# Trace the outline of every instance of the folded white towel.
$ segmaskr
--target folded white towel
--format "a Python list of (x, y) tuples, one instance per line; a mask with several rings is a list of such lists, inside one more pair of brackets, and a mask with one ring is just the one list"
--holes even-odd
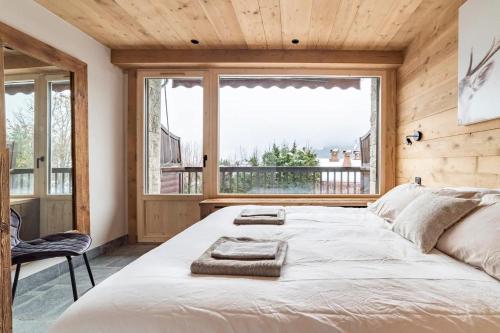
[(285, 208), (258, 208), (256, 209), (246, 209), (241, 212), (235, 219), (233, 224), (239, 225), (262, 224), (279, 225), (284, 224), (285, 220)]
[(278, 208), (251, 208), (249, 209), (243, 209), (240, 214), (242, 217), (261, 216), (277, 217), (279, 213), (280, 209)]
[(218, 259), (247, 260), (256, 260), (275, 259), (278, 249), (278, 241), (258, 241), (248, 238), (237, 238), (235, 239), (228, 239), (220, 244), (212, 251), (211, 256)]

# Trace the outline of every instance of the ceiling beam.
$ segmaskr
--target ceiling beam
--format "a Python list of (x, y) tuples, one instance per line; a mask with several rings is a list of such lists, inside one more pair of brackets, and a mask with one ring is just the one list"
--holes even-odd
[(398, 51), (346, 51), (342, 50), (332, 51), (296, 50), (292, 51), (280, 50), (169, 50), (147, 49), (112, 49), (111, 54), (111, 63), (123, 68), (160, 67), (162, 66), (175, 67), (185, 66), (194, 67), (212, 66), (217, 67), (251, 67), (255, 66), (264, 67), (355, 67), (388, 68), (400, 66), (403, 62), (403, 53)]

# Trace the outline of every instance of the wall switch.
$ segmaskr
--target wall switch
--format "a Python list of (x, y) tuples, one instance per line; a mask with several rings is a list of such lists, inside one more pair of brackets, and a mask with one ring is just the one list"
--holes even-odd
[(422, 185), (422, 181), (421, 177), (415, 177), (415, 184)]

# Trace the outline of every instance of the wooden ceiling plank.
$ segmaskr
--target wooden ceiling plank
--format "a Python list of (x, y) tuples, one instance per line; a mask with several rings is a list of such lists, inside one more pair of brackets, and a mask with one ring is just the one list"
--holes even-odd
[(402, 25), (398, 31), (389, 42), (387, 46), (391, 49), (397, 49), (401, 50), (407, 47), (412, 40), (416, 37), (419, 31), (432, 24), (436, 17), (436, 13), (441, 13), (450, 4), (450, 0), (429, 0), (423, 0), (419, 6), (414, 12), (411, 17), (406, 23)]
[(308, 42), (308, 48), (314, 49), (316, 48), (323, 49), (327, 48), (329, 37), (334, 26), (336, 17), (341, 4), (341, 0), (313, 0), (311, 19)]
[(280, 0), (258, 0), (262, 20), (268, 49), (282, 49), (283, 47), (281, 16)]
[[(35, 0), (41, 5), (109, 47), (116, 49), (138, 48), (221, 49), (306, 49), (381, 50), (403, 50), (418, 36), (418, 32), (432, 25), (433, 17), (449, 8), (459, 6), (465, 0), (190, 0), (39, 0)], [(190, 39), (197, 39), (202, 43), (196, 46), (190, 43)], [(297, 46), (290, 42), (296, 37), (300, 42)]]
[(92, 6), (90, 2), (84, 1), (72, 1), (78, 4), (84, 13), (94, 11), (94, 15), (98, 15), (102, 21), (103, 26), (111, 25), (113, 30), (117, 33), (123, 36), (125, 40), (131, 39), (137, 44), (143, 47), (159, 47), (159, 42), (151, 35), (127, 13), (124, 9), (120, 7), (116, 1), (112, 0), (99, 0)]
[(239, 23), (242, 30), (247, 44), (250, 49), (260, 49), (267, 48), (267, 43), (266, 36), (260, 10), (259, 4), (257, 0), (232, 0), (233, 7), (235, 8), (236, 15), (238, 18)]
[(172, 29), (179, 37), (182, 40), (187, 44), (186, 49), (195, 48), (208, 48), (208, 45), (204, 42), (198, 45), (194, 45), (190, 43), (191, 39), (202, 40), (202, 36), (196, 32), (192, 28), (189, 24), (185, 22), (177, 15), (164, 6), (164, 0), (148, 0), (148, 1), (157, 13), (157, 15), (162, 16), (164, 20), (168, 22), (169, 25)]
[[(283, 43), (285, 49), (306, 49), (308, 46), (309, 31), (311, 24), (312, 0), (289, 0), (280, 2)], [(292, 39), (297, 39), (301, 42), (298, 44), (291, 44)]]
[(35, 1), (55, 14), (94, 38), (98, 41), (112, 48), (119, 48), (122, 46), (130, 43), (129, 39), (125, 38), (114, 29), (110, 29), (112, 22), (107, 23), (92, 11), (87, 11), (78, 6), (80, 2), (77, 0), (67, 0), (64, 6), (61, 6), (61, 3), (56, 0), (37, 0)]
[(147, 32), (149, 36), (153, 36), (153, 39), (157, 41), (158, 46), (169, 48), (185, 48), (189, 47), (189, 41), (180, 37), (177, 33), (171, 26), (168, 21), (163, 15), (159, 15), (158, 9), (148, 0), (142, 0), (142, 2), (138, 2), (135, 0), (115, 0), (118, 5), (126, 12)]
[(217, 32), (206, 15), (198, 0), (174, 0), (172, 1), (156, 0), (155, 1), (161, 13), (167, 16), (169, 21), (171, 21), (171, 26), (178, 31), (183, 30), (182, 35), (191, 34), (191, 38), (187, 38), (185, 40), (198, 39), (200, 43), (196, 48), (213, 48), (211, 49), (223, 48), (223, 44), (218, 35)]
[(334, 25), (328, 39), (328, 49), (341, 49), (347, 39), (355, 18), (359, 9), (361, 0), (341, 0), (341, 2), (336, 16), (334, 20)]
[(377, 36), (371, 43), (370, 49), (375, 49), (377, 48), (384, 49), (389, 47), (389, 43), (407, 21), (410, 20), (415, 12), (420, 6), (423, 0), (404, 0), (394, 3), (389, 13), (383, 22), (382, 26), (378, 29)]
[(233, 6), (230, 0), (221, 0), (217, 1), (203, 0), (199, 0), (199, 2), (209, 20), (220, 39), (224, 48), (236, 48), (240, 49), (248, 47), (247, 46), (246, 42)]
[(52, 66), (52, 65), (39, 60), (30, 56), (25, 55), (21, 53), (13, 54), (5, 53), (4, 60), (4, 70), (17, 69), (48, 67)]
[(383, 23), (389, 10), (391, 7), (393, 2), (395, 1), (399, 2), (401, 0), (395, 0), (391, 1), (363, 1), (360, 6), (354, 19), (354, 21), (349, 32), (349, 40), (344, 41), (343, 48), (352, 50), (361, 49), (369, 49), (369, 46), (373, 40), (377, 37), (377, 32), (379, 28)]

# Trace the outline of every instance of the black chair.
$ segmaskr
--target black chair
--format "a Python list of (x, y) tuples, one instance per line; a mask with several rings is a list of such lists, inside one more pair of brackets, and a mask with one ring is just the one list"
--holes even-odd
[(10, 213), (11, 252), (11, 259), (12, 265), (16, 265), (16, 270), (12, 290), (12, 300), (14, 301), (21, 265), (23, 263), (58, 257), (66, 257), (68, 262), (74, 300), (78, 300), (78, 296), (72, 260), (73, 256), (83, 255), (92, 286), (95, 286), (95, 284), (89, 262), (85, 252), (91, 246), (91, 237), (82, 233), (71, 232), (57, 233), (29, 241), (22, 241), (19, 236), (22, 220), (20, 216), (15, 210), (11, 208)]

